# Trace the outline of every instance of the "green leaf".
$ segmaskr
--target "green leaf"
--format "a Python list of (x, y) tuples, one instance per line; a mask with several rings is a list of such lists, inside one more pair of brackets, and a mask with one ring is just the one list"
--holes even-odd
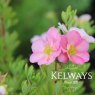
[(69, 6), (66, 11), (66, 12), (63, 11), (61, 15), (62, 19), (64, 23), (68, 29), (74, 25), (75, 25), (75, 22), (76, 10), (72, 10), (71, 6)]

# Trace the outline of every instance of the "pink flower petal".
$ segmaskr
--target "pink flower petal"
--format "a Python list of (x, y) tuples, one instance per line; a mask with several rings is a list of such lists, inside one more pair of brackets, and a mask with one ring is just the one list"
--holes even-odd
[(88, 51), (89, 47), (89, 43), (87, 41), (83, 40), (75, 47), (79, 50), (77, 51)]
[(47, 37), (48, 37), (54, 40), (54, 39), (57, 40), (57, 38), (60, 38), (60, 36), (57, 29), (55, 27), (51, 27), (48, 31), (47, 33)]
[(64, 53), (66, 51), (68, 42), (66, 36), (62, 35), (61, 38), (61, 46)]
[(33, 63), (38, 62), (39, 59), (40, 61), (41, 57), (42, 59), (44, 55), (42, 54), (44, 53), (33, 53), (30, 57), (30, 62)]
[(54, 51), (53, 52), (51, 56), (56, 57), (58, 57), (60, 55), (61, 51), (60, 47), (58, 50)]
[(58, 57), (58, 59), (59, 61), (64, 63), (68, 62), (69, 59), (67, 54), (65, 53), (61, 53)]
[(38, 65), (42, 65), (43, 64), (48, 65), (54, 62), (55, 58), (52, 56), (45, 56), (38, 61)]
[(52, 27), (48, 30), (47, 35), (47, 39), (49, 42), (49, 44), (50, 42), (52, 46), (54, 43), (56, 47), (59, 46), (61, 40), (61, 36), (58, 32), (58, 30), (54, 27)]
[(52, 27), (48, 30), (47, 35), (47, 39), (49, 43), (53, 48), (55, 50), (59, 48), (60, 43), (61, 39), (61, 36), (58, 31), (55, 27)]
[(79, 33), (77, 32), (75, 31), (77, 30), (71, 30), (73, 31), (69, 31), (66, 36), (67, 36), (69, 46), (71, 44), (75, 45), (75, 46), (79, 44), (82, 39)]
[(89, 61), (89, 53), (85, 52), (77, 52), (77, 54), (73, 56), (70, 56), (70, 60), (74, 63), (77, 64), (84, 64), (84, 63)]
[(75, 27), (72, 27), (72, 29), (71, 27), (69, 31), (75, 31), (79, 33), (81, 37), (87, 41), (87, 42), (91, 43), (95, 43), (95, 38), (91, 36), (88, 35), (84, 29), (80, 29)]
[(42, 52), (44, 48), (45, 44), (42, 39), (40, 39), (36, 41), (32, 44), (32, 51), (35, 52)]

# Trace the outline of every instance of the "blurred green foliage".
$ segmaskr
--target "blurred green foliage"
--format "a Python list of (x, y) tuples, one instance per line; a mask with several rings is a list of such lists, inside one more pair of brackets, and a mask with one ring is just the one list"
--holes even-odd
[[(21, 83), (25, 76), (23, 72), (24, 72), (23, 69), (26, 62), (27, 61), (23, 60), (18, 56), (18, 58), (16, 59), (14, 59), (14, 54), (15, 50), (18, 46), (20, 42), (18, 39), (18, 35), (16, 31), (13, 29), (12, 33), (10, 30), (11, 27), (17, 23), (16, 14), (8, 4), (10, 2), (6, 2), (6, 0), (0, 0), (0, 72), (4, 74), (6, 74), (6, 79), (4, 80), (6, 80), (4, 84), (8, 85), (7, 86), (6, 88), (8, 89), (6, 90), (8, 94), (9, 95), (18, 95), (21, 91)], [(0, 76), (0, 81), (2, 80)], [(0, 84), (1, 86), (1, 82)]]
[(6, 23), (5, 28), (8, 32), (9, 30), (9, 28), (15, 25), (18, 21), (16, 18), (16, 14), (12, 9), (12, 7), (8, 6), (9, 0), (6, 0), (6, 4), (5, 2), (4, 4), (5, 0), (0, 0), (0, 18), (3, 17), (4, 17), (5, 25)]

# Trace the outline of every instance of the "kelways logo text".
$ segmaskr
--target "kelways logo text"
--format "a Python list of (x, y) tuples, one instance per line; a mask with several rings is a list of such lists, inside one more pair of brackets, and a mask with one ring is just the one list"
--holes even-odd
[(85, 72), (87, 73), (79, 72), (64, 72), (52, 71), (51, 74), (51, 79), (92, 79), (92, 72)]

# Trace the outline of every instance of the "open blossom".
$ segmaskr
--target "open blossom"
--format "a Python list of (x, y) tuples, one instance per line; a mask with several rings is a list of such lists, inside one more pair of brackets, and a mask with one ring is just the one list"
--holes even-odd
[(30, 62), (33, 63), (38, 62), (39, 65), (46, 64), (51, 64), (56, 58), (60, 53), (60, 48), (59, 50), (60, 46), (60, 43), (61, 39), (60, 34), (59, 34), (57, 29), (55, 27), (51, 27), (48, 31), (49, 32), (46, 32), (43, 36), (39, 37), (34, 41), (33, 40), (32, 49), (33, 53), (30, 57)]
[(62, 51), (59, 57), (58, 58), (59, 61), (65, 63), (69, 61), (69, 60), (76, 64), (83, 64), (89, 60), (89, 55), (88, 51), (89, 47), (89, 43), (81, 37), (79, 33), (74, 30), (72, 30), (72, 31), (67, 33), (66, 35), (62, 35), (61, 40), (61, 49)]
[(86, 33), (84, 29), (80, 29), (75, 27), (69, 28), (71, 29), (67, 31), (67, 30), (64, 24), (59, 23), (59, 27), (62, 31), (67, 33), (68, 32), (73, 31), (73, 30), (79, 33), (81, 37), (87, 41), (87, 42), (91, 43), (95, 43), (95, 38), (91, 36), (90, 36)]

